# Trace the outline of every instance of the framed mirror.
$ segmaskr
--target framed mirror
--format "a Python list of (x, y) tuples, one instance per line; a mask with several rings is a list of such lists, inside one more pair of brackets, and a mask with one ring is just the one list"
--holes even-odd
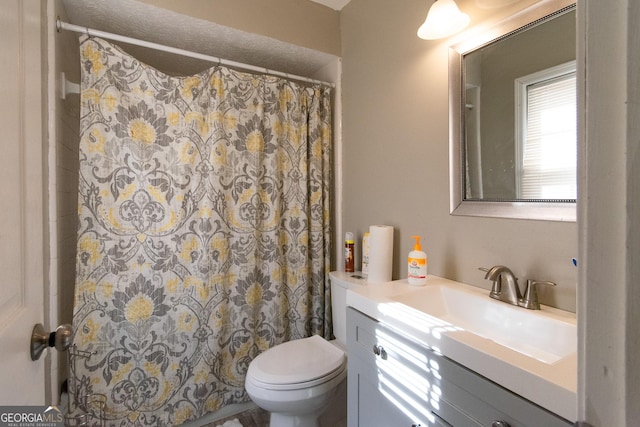
[(503, 21), (485, 33), (451, 47), (449, 53), (450, 179), (450, 212), (455, 215), (466, 215), (564, 221), (576, 221), (577, 108), (576, 89), (576, 28), (575, 5), (574, 0), (544, 0)]

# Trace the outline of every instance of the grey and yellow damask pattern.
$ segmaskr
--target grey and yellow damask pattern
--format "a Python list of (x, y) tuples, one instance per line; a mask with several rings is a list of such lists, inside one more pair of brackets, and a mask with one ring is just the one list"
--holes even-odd
[(330, 89), (318, 86), (308, 87), (280, 78), (248, 74), (217, 66), (191, 77), (170, 77), (144, 64), (104, 40), (82, 36), (80, 48), (82, 73), (78, 251), (74, 317), (76, 351), (91, 355), (88, 359), (76, 358), (73, 376), (75, 405), (82, 411), (85, 397), (96, 393), (106, 395), (105, 425), (176, 425), (230, 404), (249, 400), (243, 386), (248, 363), (259, 353), (280, 342), (317, 334), (329, 336), (329, 288), (324, 281), (329, 268), (331, 156)]

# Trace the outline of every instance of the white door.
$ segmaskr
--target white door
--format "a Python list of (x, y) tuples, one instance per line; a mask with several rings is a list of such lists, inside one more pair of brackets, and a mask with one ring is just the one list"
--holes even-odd
[(44, 198), (44, 160), (43, 155), (45, 143), (43, 120), (43, 83), (45, 74), (42, 69), (41, 4), (40, 0), (2, 0), (0, 11), (0, 386), (0, 405), (45, 405), (45, 357), (31, 362), (29, 347), (31, 332), (36, 323), (44, 323), (44, 295), (45, 289), (43, 261), (45, 257), (44, 227), (45, 221)]

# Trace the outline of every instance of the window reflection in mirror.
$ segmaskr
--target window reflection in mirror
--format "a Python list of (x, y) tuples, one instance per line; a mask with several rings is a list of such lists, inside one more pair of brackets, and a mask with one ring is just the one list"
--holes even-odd
[(491, 43), (462, 55), (463, 107), (461, 113), (463, 117), (462, 177), (463, 199), (471, 201), (513, 201), (576, 202), (576, 81), (575, 66), (576, 44), (575, 9), (574, 9)]
[(516, 156), (516, 198), (522, 200), (575, 200), (577, 195), (576, 166), (577, 139), (576, 70), (575, 60), (571, 62), (551, 67), (517, 79), (515, 83), (516, 114), (515, 118)]

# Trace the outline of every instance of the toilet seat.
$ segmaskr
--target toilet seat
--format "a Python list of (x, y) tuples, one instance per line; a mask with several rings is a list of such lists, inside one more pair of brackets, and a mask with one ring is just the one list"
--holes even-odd
[(247, 379), (257, 387), (273, 390), (293, 390), (307, 388), (324, 383), (342, 374), (346, 369), (346, 356), (344, 352), (319, 336), (315, 335), (312, 337), (286, 342), (269, 349), (256, 357), (250, 365), (247, 374)]

